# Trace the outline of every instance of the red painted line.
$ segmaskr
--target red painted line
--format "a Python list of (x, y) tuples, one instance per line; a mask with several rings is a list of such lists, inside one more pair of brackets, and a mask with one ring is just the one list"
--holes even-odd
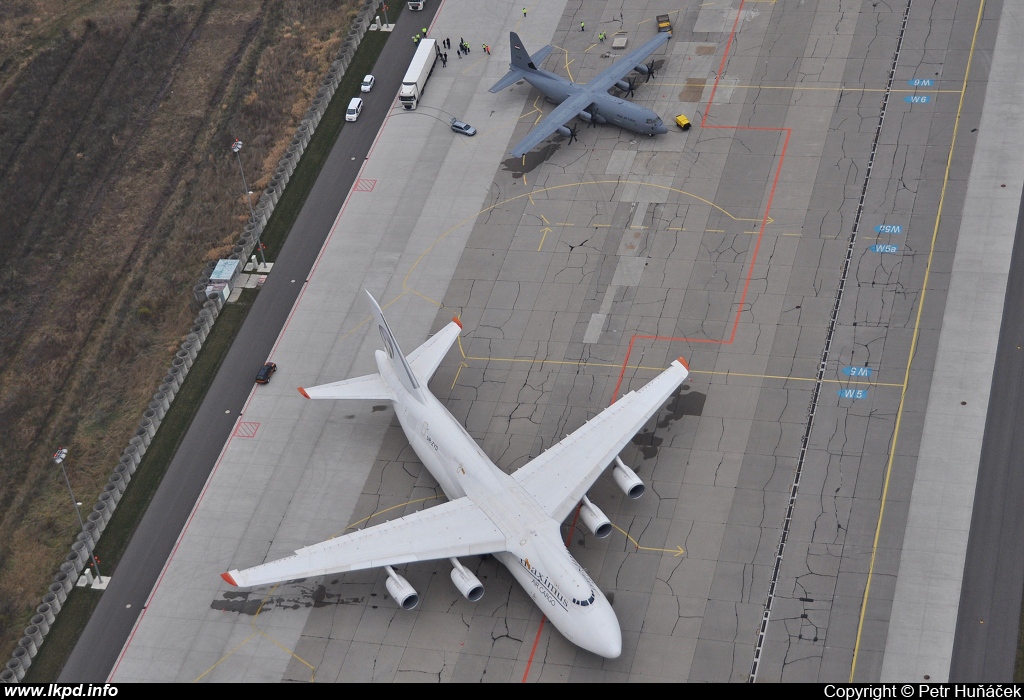
[[(537, 635), (534, 639), (534, 648), (529, 650), (529, 657), (526, 661), (526, 668), (522, 673), (522, 683), (526, 683), (530, 668), (534, 663), (534, 657), (537, 653), (537, 648), (541, 641), (541, 634), (544, 630), (544, 623), (548, 621), (547, 615), (541, 615), (541, 623), (537, 628)], [(565, 538), (565, 550), (569, 549), (569, 544), (572, 540), (572, 534), (575, 530), (575, 525), (580, 519), (580, 505), (577, 509), (572, 517), (572, 522), (569, 526), (569, 531)]]
[[(753, 273), (770, 216), (770, 212), (781, 176), (781, 172), (791, 135), (791, 130), (785, 127), (764, 127), (709, 125), (708, 120), (721, 77), (725, 72), (725, 67), (737, 32), (742, 11), (746, 0), (741, 0), (733, 24), (707, 104), (701, 119), (701, 127), (711, 129), (729, 129), (739, 131), (779, 131), (783, 136), (783, 142), (768, 198), (762, 218), (733, 322), (731, 331), (727, 339), (693, 338), (636, 334), (631, 337), (613, 393), (611, 403), (617, 400), (636, 341), (643, 340), (729, 345), (734, 342), (738, 329), (742, 312), (748, 295)], [(546, 618), (542, 618), (526, 668), (522, 681), (526, 683)], [(570, 528), (566, 544), (568, 545), (575, 527), (579, 511), (577, 506), (576, 514)]]
[(741, 0), (726, 45), (707, 105), (701, 119), (701, 128), (714, 129), (727, 129), (737, 131), (777, 131), (784, 137), (768, 198), (744, 279), (743, 288), (736, 307), (736, 311), (728, 337), (723, 339), (637, 335), (631, 339), (613, 396), (617, 397), (620, 390), (628, 360), (632, 352), (635, 340), (640, 339), (662, 340), (671, 342), (704, 343), (729, 345), (734, 342), (749, 292), (753, 274), (759, 255), (766, 227), (770, 218), (770, 211), (775, 197), (791, 135), (791, 130), (785, 127), (731, 126), (708, 124), (716, 92), (721, 78), (725, 73), (726, 64), (738, 30), (739, 22), (746, 0)]
[(255, 436), (260, 425), (260, 422), (251, 422), (239, 421), (234, 432), (234, 436), (245, 438), (251, 438)]
[(151, 603), (161, 585), (164, 578), (180, 546), (187, 531), (201, 504), (233, 438), (233, 432), (226, 442), (187, 520), (178, 537), (174, 547), (163, 568), (157, 581), (145, 602), (142, 613), (138, 617), (130, 635), (123, 647), (112, 670), (108, 676), (107, 681), (111, 682), (115, 675), (146, 614)]
[(532, 665), (541, 637), (544, 626), (547, 619), (544, 615), (540, 622), (530, 654), (525, 669), (521, 682), (526, 684)]

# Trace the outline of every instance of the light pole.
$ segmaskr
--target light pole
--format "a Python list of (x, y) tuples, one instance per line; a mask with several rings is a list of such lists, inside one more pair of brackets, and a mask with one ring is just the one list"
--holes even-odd
[[(245, 195), (250, 214), (250, 222), (255, 222), (255, 215), (251, 203), (250, 193), (247, 186), (239, 154), (243, 144), (239, 139), (235, 139), (231, 146), (231, 150), (235, 153), (238, 163), (243, 184), (243, 191)], [(255, 245), (262, 260), (262, 264), (266, 266), (266, 259), (258, 236)]]
[[(82, 531), (84, 531), (84, 523), (81, 516), (77, 501), (74, 495), (68, 476), (64, 467), (63, 462), (67, 456), (68, 452), (67, 448), (60, 447), (53, 456), (54, 462), (60, 467), (71, 496), (72, 503), (79, 521)], [(88, 550), (89, 558), (98, 580), (102, 583), (102, 579), (96, 558), (93, 553), (91, 546)]]

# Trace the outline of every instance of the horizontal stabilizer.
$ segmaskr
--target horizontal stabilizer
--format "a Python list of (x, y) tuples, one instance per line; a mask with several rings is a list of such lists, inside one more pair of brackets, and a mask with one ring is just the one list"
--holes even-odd
[(492, 93), (497, 93), (524, 78), (525, 74), (524, 70), (516, 68), (511, 70), (493, 86), (488, 91)]
[(394, 400), (379, 374), (372, 374), (307, 388), (298, 387), (298, 391), (308, 399), (333, 399)]
[(410, 353), (407, 359), (417, 377), (424, 383), (429, 381), (453, 344), (457, 339), (462, 329), (461, 323), (454, 318), (451, 322)]

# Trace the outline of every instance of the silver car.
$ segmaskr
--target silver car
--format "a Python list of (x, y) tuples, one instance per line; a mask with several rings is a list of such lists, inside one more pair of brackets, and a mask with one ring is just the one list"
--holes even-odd
[(468, 124), (459, 120), (452, 118), (450, 121), (452, 131), (469, 136), (473, 136), (478, 132), (475, 128)]

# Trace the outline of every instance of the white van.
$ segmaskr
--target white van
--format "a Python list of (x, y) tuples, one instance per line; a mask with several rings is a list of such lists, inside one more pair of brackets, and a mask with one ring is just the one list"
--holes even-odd
[(360, 114), (363, 104), (363, 100), (357, 96), (351, 99), (347, 109), (345, 117), (346, 121), (355, 122)]

